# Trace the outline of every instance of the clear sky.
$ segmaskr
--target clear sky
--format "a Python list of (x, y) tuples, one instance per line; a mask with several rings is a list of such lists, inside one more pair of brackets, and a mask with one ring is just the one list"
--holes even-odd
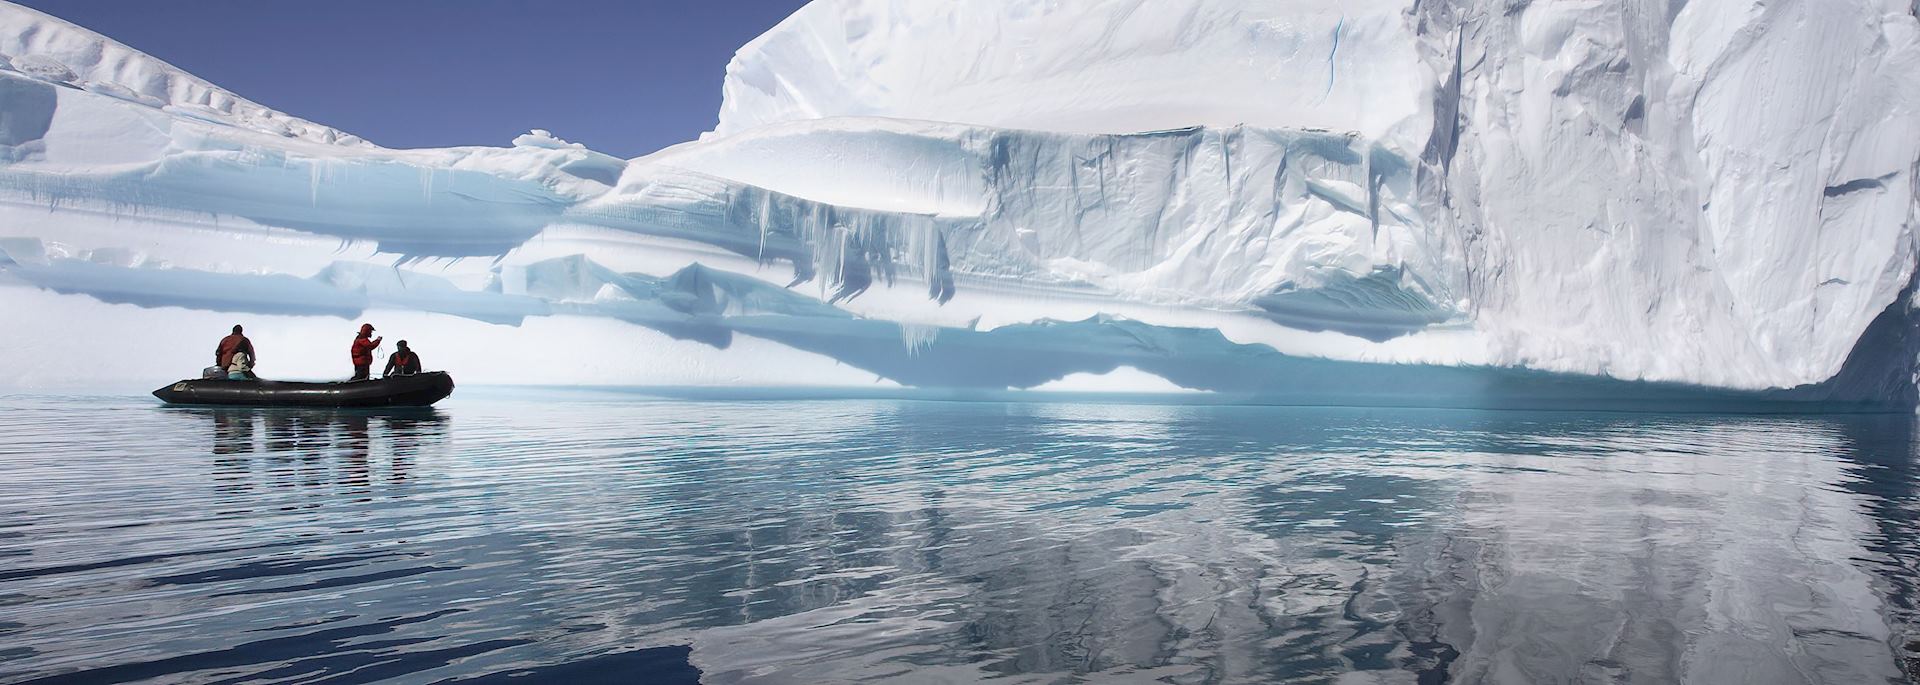
[(804, 0), (328, 0), (319, 3), (266, 0), (12, 0), (102, 33), (268, 107), (362, 136), (386, 147), (508, 145), (514, 136), (536, 127), (607, 153), (629, 158), (696, 137), (716, 124), (724, 69), (734, 50), (806, 4)]

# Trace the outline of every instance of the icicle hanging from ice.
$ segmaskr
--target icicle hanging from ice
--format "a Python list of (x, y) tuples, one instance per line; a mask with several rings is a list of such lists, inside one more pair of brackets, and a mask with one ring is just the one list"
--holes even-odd
[(938, 326), (933, 325), (901, 322), (899, 326), (901, 334), (901, 339), (906, 351), (909, 356), (917, 356), (931, 347), (937, 340), (940, 330)]
[(756, 194), (757, 198), (758, 212), (759, 240), (757, 259), (764, 263), (766, 259), (766, 247), (768, 234), (771, 229), (770, 220), (770, 198), (768, 193), (763, 191)]
[(312, 159), (308, 165), (309, 173), (310, 201), (313, 206), (318, 207), (318, 196), (321, 183), (322, 168), (325, 163), (325, 159)]

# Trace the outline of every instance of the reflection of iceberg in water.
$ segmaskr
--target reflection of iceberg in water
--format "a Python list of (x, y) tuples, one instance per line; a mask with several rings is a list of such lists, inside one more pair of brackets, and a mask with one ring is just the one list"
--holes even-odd
[[(1436, 631), (1462, 652), (1451, 675), (1471, 681), (1561, 681), (1585, 679), (1665, 682), (1869, 682), (1899, 677), (1888, 651), (1890, 631), (1870, 572), (1853, 564), (1872, 526), (1859, 498), (1838, 488), (1848, 477), (1841, 420), (1727, 421), (1595, 423), (1575, 435), (1518, 435), (1564, 455), (1569, 449), (1605, 464), (1569, 467), (1500, 447), (1463, 464), (1448, 533), (1401, 550), (1410, 569), (1472, 570), (1449, 589), (1452, 601), (1436, 603)], [(1419, 574), (1397, 591), (1410, 598), (1433, 592), (1435, 578)]]
[[(1910, 417), (1682, 417), (1224, 407), (892, 402), (670, 402), (596, 393), (570, 402), (494, 401), (481, 393), (462, 402), (458, 436), (449, 422), (287, 412), (127, 411), (111, 423), (78, 402), (41, 413), (0, 412), (0, 427), (35, 424), (53, 449), (7, 455), (20, 477), (0, 480), (0, 500), (29, 525), (0, 530), (0, 545), (28, 553), (0, 578), (27, 605), (11, 638), (34, 653), (7, 666), (36, 676), (81, 663), (95, 680), (132, 672), (201, 680), (358, 659), (394, 659), (423, 681), (597, 660), (649, 647), (710, 683), (904, 681), (1267, 683), (1335, 681), (1601, 682), (1888, 681), (1917, 622), (1913, 428)], [(242, 648), (270, 638), (288, 649), (271, 663)], [(103, 625), (97, 609), (107, 599), (131, 612)], [(391, 636), (342, 644), (332, 636), (362, 630)]]
[[(1075, 428), (1020, 444), (914, 459), (912, 483), (847, 492), (849, 517), (755, 542), (770, 550), (800, 546), (821, 556), (795, 558), (790, 550), (733, 594), (749, 612), (736, 623), (693, 630), (694, 657), (713, 682), (782, 682), (912, 673), (963, 681), (991, 675), (1099, 674), (1102, 679), (1190, 682), (1309, 681), (1356, 669), (1491, 683), (1611, 679), (1626, 682), (1867, 682), (1899, 677), (1891, 643), (1911, 617), (1890, 615), (1884, 584), (1857, 560), (1879, 535), (1850, 482), (1848, 419), (1773, 420), (1704, 418), (1655, 423), (1473, 414), (1292, 416), (1255, 429), (1256, 413), (1222, 431), (1167, 408), (1046, 406), (1007, 411), (1010, 435), (1031, 423)], [(919, 411), (904, 409), (868, 427), (900, 440), (903, 454), (938, 450), (958, 425), (928, 425)], [(1278, 444), (1257, 447), (1242, 441), (1253, 434), (1287, 436)], [(1070, 444), (1110, 445), (1110, 454), (1071, 453)], [(851, 569), (844, 550), (879, 550)], [(822, 533), (836, 540), (828, 549), (808, 543)]]
[(1853, 458), (1842, 486), (1862, 499), (1872, 527), (1862, 540), (1862, 549), (1851, 558), (1853, 562), (1874, 571), (1874, 590), (1884, 597), (1885, 612), (1891, 624), (1901, 630), (1894, 635), (1908, 679), (1920, 682), (1920, 583), (1914, 572), (1920, 568), (1920, 540), (1913, 535), (1911, 522), (1920, 499), (1916, 494), (1916, 485), (1920, 485), (1920, 441), (1916, 441), (1916, 422), (1909, 417), (1888, 417), (1878, 421), (1854, 421), (1843, 424), (1842, 430)]
[[(584, 502), (615, 502), (632, 520), (615, 528), (548, 525), (532, 537), (473, 542), (482, 550), (533, 544), (558, 556), (531, 562), (556, 578), (620, 577), (615, 596), (592, 600), (543, 582), (534, 592), (610, 624), (634, 625), (645, 644), (691, 643), (705, 683), (799, 682), (904, 677), (965, 682), (996, 676), (1037, 683), (1075, 672), (1115, 681), (1236, 682), (1315, 681), (1348, 671), (1472, 682), (1603, 680), (1638, 682), (1867, 682), (1898, 678), (1898, 646), (1916, 620), (1910, 569), (1919, 557), (1902, 527), (1910, 497), (1912, 433), (1904, 418), (1688, 418), (1654, 421), (1550, 415), (1054, 405), (945, 406), (881, 403), (743, 423), (712, 457), (635, 461), (622, 469), (648, 489), (639, 499), (588, 489), (549, 515), (575, 521)], [(340, 456), (327, 471), (289, 459), (269, 482), (312, 482), (352, 495), (361, 445), (400, 455), (408, 439), (432, 442), (439, 431), (286, 416), (240, 421), (215, 417), (215, 435), (286, 452)], [(788, 420), (804, 420), (815, 432), (762, 445), (751, 436)], [(700, 426), (687, 407), (654, 406), (668, 426)], [(646, 451), (684, 439), (669, 431), (628, 448)], [(629, 549), (659, 550), (638, 566), (619, 562)], [(488, 588), (498, 584), (464, 570), (442, 572)], [(754, 460), (723, 455), (765, 451)]]

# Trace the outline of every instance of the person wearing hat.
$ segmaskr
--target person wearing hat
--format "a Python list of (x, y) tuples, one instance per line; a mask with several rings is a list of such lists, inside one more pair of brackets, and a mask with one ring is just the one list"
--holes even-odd
[(397, 350), (388, 357), (387, 363), (383, 372), (383, 377), (395, 375), (411, 375), (420, 373), (422, 369), (419, 356), (409, 348), (407, 341), (401, 340), (396, 343)]
[(364, 380), (369, 379), (374, 349), (378, 347), (383, 339), (372, 337), (375, 327), (369, 323), (363, 323), (351, 347), (351, 357), (354, 367), (354, 375), (351, 380)]

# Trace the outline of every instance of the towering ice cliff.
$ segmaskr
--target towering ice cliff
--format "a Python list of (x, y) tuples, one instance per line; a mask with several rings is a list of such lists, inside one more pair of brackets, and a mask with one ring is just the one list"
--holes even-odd
[[(201, 363), (201, 344), (246, 312), (273, 374), (329, 376), (345, 319), (375, 317), (472, 382), (881, 386), (978, 391), (1060, 385), (1126, 367), (1229, 399), (1483, 406), (1659, 402), (1910, 402), (1913, 349), (1904, 291), (1915, 275), (1916, 172), (1920, 172), (1920, 29), (1908, 3), (1854, 1), (1539, 3), (1110, 0), (1106, 2), (818, 0), (740, 50), (728, 71), (718, 126), (699, 140), (627, 162), (534, 131), (507, 148), (392, 150), (258, 106), (112, 41), (30, 10), (0, 4), (0, 295), (28, 327), (72, 333), (103, 364), (57, 380), (170, 379)], [(51, 352), (36, 335), (0, 336), (0, 352), (16, 358)], [(5, 385), (50, 385), (54, 374), (29, 365), (0, 372)], [(541, 351), (564, 342), (583, 361), (554, 366)]]
[[(1206, 125), (1223, 141), (1273, 138), (1323, 129), (1363, 142), (1363, 160), (1329, 173), (1251, 154), (1238, 158), (1244, 177), (1347, 176), (1352, 202), (1369, 231), (1277, 271), (1319, 286), (1393, 273), (1404, 291), (1381, 301), (1350, 297), (1356, 318), (1413, 299), (1422, 315), (1444, 311), (1484, 335), (1488, 363), (1744, 386), (1813, 383), (1834, 375), (1870, 321), (1893, 303), (1913, 272), (1914, 171), (1920, 156), (1920, 51), (1910, 5), (1892, 2), (1500, 3), (1430, 2), (1108, 2), (1095, 7), (1028, 2), (918, 4), (849, 0), (815, 3), (743, 49), (730, 68), (718, 138), (775, 123), (842, 117), (928, 118), (987, 127), (1111, 133)], [(1031, 225), (1041, 236), (1111, 231), (1132, 252), (1122, 259), (1077, 245), (1056, 254), (1127, 271), (1192, 259), (1143, 230), (1098, 218)], [(1271, 262), (1238, 246), (1202, 264), (1173, 264), (1257, 306), (1275, 283), (1246, 280), (1234, 267)], [(1285, 240), (1296, 231), (1278, 204), (1251, 209), (1259, 240)], [(852, 180), (809, 177), (807, 186), (859, 185), (900, 173), (866, 164), (844, 171)], [(1223, 221), (1178, 217), (1184, 227), (1235, 235), (1233, 212)], [(1400, 231), (1379, 237), (1380, 204)], [(1151, 182), (1184, 182), (1178, 174), (1154, 174)], [(1217, 196), (1231, 197), (1234, 183), (1223, 179)]]

